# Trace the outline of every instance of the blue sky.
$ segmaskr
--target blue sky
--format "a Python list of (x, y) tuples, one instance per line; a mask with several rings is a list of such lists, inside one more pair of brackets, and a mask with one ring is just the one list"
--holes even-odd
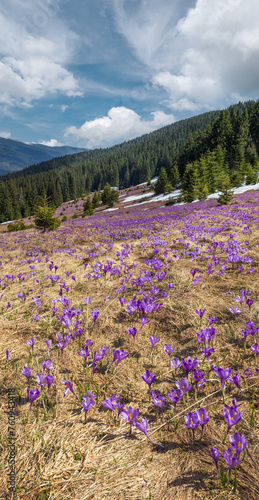
[(257, 99), (259, 87), (259, 5), (257, 0), (151, 0), (2, 0), (0, 7), (0, 136), (27, 142), (40, 142), (49, 145), (67, 144), (87, 148), (107, 147), (152, 131), (183, 118), (214, 109), (224, 108), (240, 100)]

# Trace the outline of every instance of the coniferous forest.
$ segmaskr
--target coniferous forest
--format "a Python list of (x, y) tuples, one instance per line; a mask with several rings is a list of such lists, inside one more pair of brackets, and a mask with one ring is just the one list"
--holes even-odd
[(248, 184), (257, 182), (259, 166), (259, 101), (248, 101), (230, 107), (221, 111), (213, 111), (180, 121), (159, 130), (127, 142), (105, 149), (98, 149), (58, 158), (32, 166), (20, 171), (0, 177), (0, 222), (17, 219), (33, 215), (41, 197), (45, 194), (49, 197), (53, 206), (59, 206), (62, 202), (78, 198), (93, 191), (104, 188), (107, 181), (111, 186), (128, 187), (147, 181), (162, 171), (164, 181), (170, 188), (174, 188), (180, 179), (185, 200), (205, 199), (207, 195), (220, 189), (223, 177), (229, 176), (232, 186), (238, 186), (244, 182)]

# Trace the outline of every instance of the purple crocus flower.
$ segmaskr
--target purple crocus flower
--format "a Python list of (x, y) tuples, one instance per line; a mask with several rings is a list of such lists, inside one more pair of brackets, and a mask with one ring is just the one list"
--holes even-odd
[(88, 346), (86, 346), (85, 349), (81, 348), (81, 349), (78, 353), (78, 355), (82, 356), (84, 359), (84, 364), (86, 367), (87, 359), (88, 358), (90, 354), (90, 350)]
[(231, 313), (235, 315), (239, 313), (242, 313), (242, 310), (239, 310), (238, 307), (237, 305), (234, 310), (231, 306), (229, 309)]
[(185, 372), (186, 372), (187, 379), (188, 381), (189, 372), (198, 366), (199, 363), (196, 356), (194, 360), (191, 359), (191, 357), (188, 357), (187, 360), (183, 359), (182, 361), (182, 365)]
[(200, 426), (201, 424), (202, 430), (200, 438), (201, 436), (202, 438), (204, 426), (209, 422), (209, 417), (207, 413), (203, 407), (199, 409), (201, 410), (196, 410), (195, 414), (197, 415)]
[(181, 378), (181, 381), (176, 381), (175, 383), (178, 389), (184, 394), (185, 394), (191, 389), (192, 385), (188, 385), (189, 383), (187, 379)]
[(155, 391), (150, 392), (152, 400), (151, 401), (155, 406), (160, 408), (162, 413), (162, 417), (164, 418), (163, 409), (165, 402), (165, 400), (160, 391), (155, 392)]
[(252, 348), (251, 349), (256, 356), (256, 358), (259, 354), (259, 344), (257, 343), (256, 343), (250, 347)]
[(96, 362), (102, 360), (103, 358), (102, 354), (99, 354), (96, 350), (93, 355), (93, 360), (90, 366), (93, 364), (96, 364)]
[(218, 463), (220, 456), (220, 455), (219, 451), (215, 448), (211, 447), (210, 452), (211, 456), (213, 459), (215, 463), (218, 473), (219, 473)]
[(254, 301), (251, 299), (247, 299), (246, 302), (247, 306), (248, 304), (249, 310), (250, 312), (250, 309)]
[(216, 328), (212, 326), (213, 327), (210, 327), (206, 328), (205, 333), (206, 340), (208, 341), (208, 345), (209, 347), (211, 340), (212, 342), (214, 338), (216, 333)]
[(216, 349), (212, 348), (205, 347), (205, 349), (201, 349), (201, 353), (203, 354), (205, 360), (205, 357), (208, 361), (209, 364), (209, 359), (211, 355), (212, 355), (215, 350)]
[(147, 432), (148, 424), (147, 418), (141, 418), (141, 423), (134, 421), (134, 426), (139, 430), (144, 433), (149, 440), (154, 444), (162, 447), (164, 446), (160, 444), (153, 441), (149, 436)]
[(149, 339), (151, 343), (151, 352), (152, 352), (154, 345), (159, 342), (160, 338), (159, 337), (155, 338), (154, 335), (150, 335), (152, 336), (149, 336)]
[(45, 380), (48, 386), (48, 395), (50, 391), (50, 388), (52, 384), (54, 381), (54, 376), (53, 376), (49, 374), (45, 377)]
[(84, 299), (87, 306), (89, 303), (90, 305), (91, 299), (90, 295), (89, 297), (87, 297)]
[(27, 389), (27, 395), (30, 401), (30, 407), (29, 412), (31, 411), (32, 403), (38, 398), (39, 398), (41, 392), (38, 388), (29, 390), (29, 386)]
[(182, 393), (179, 389), (177, 390), (173, 388), (169, 393), (168, 391), (168, 397), (173, 403), (174, 410), (174, 414), (175, 414), (176, 408), (176, 404), (180, 401), (182, 397)]
[(103, 358), (108, 352), (110, 348), (109, 346), (107, 347), (105, 346), (101, 346), (99, 350), (102, 357), (103, 360)]
[(127, 331), (130, 337), (131, 336), (132, 336), (135, 342), (135, 338), (137, 331), (138, 330), (134, 327), (129, 327), (128, 326)]
[(144, 325), (150, 322), (151, 321), (146, 318), (141, 316), (140, 321), (141, 319), (141, 330), (144, 326)]
[(209, 325), (215, 324), (214, 323), (218, 320), (216, 319), (218, 318), (209, 316)]
[(241, 412), (237, 411), (236, 410), (234, 407), (230, 407), (229, 412), (225, 407), (223, 410), (225, 419), (228, 426), (227, 434), (228, 434), (232, 426), (237, 424), (242, 418)]
[(201, 343), (205, 343), (206, 339), (205, 330), (201, 330), (201, 332), (196, 332), (198, 344), (198, 347)]
[(194, 378), (195, 384), (196, 389), (202, 389), (203, 386), (206, 381), (204, 372), (203, 372), (200, 370), (197, 371), (195, 368), (192, 372)]
[(156, 379), (156, 375), (152, 372), (151, 374), (148, 368), (144, 374), (143, 372), (142, 378), (144, 381), (145, 382), (148, 384), (150, 390), (152, 384), (155, 380)]
[(132, 426), (138, 417), (139, 413), (139, 409), (133, 410), (133, 409), (130, 405), (128, 409), (128, 410), (123, 409), (121, 412), (121, 418), (126, 421), (129, 422), (130, 426), (130, 432), (131, 434)]
[(239, 454), (237, 451), (234, 456), (233, 453), (233, 452), (231, 447), (228, 447), (228, 451), (223, 450), (223, 455), (225, 460), (228, 465), (229, 468), (228, 473), (228, 479), (232, 468), (238, 466), (242, 459), (239, 459), (238, 461)]
[(224, 384), (225, 382), (228, 378), (231, 372), (231, 368), (226, 368), (225, 370), (221, 367), (216, 367), (215, 366), (214, 371), (216, 375), (220, 380), (222, 387), (222, 391), (224, 397)]
[(230, 443), (232, 447), (233, 448), (239, 453), (244, 450), (247, 446), (248, 442), (248, 440), (245, 441), (245, 437), (244, 435), (240, 436), (240, 435), (237, 431), (232, 438), (229, 434), (229, 437)]
[(203, 315), (205, 314), (206, 309), (202, 310), (202, 309), (197, 310), (199, 309), (196, 309), (196, 312), (200, 318), (201, 322), (202, 322)]
[(95, 394), (90, 391), (87, 391), (88, 395), (87, 396), (83, 396), (82, 401), (82, 407), (81, 412), (85, 412), (85, 423), (86, 421), (86, 415), (89, 410), (94, 406), (95, 402)]
[(8, 349), (6, 351), (6, 361), (10, 361), (11, 360), (11, 356)]
[(43, 369), (44, 373), (45, 371), (45, 369), (47, 369), (49, 376), (50, 374), (50, 370), (53, 370), (54, 369), (52, 365), (52, 360), (50, 359), (45, 362), (42, 362), (41, 365)]
[(238, 404), (237, 405), (237, 401), (235, 397), (232, 401), (232, 406), (228, 406), (227, 404), (224, 405), (226, 409), (230, 410), (233, 407), (237, 413), (238, 411), (238, 407), (242, 405), (242, 403)]
[(185, 426), (191, 429), (192, 429), (193, 435), (193, 442), (195, 439), (195, 432), (194, 432), (196, 428), (197, 428), (199, 424), (199, 420), (197, 414), (190, 412), (189, 411), (188, 416), (183, 417), (185, 418)]
[(46, 382), (44, 373), (41, 374), (41, 376), (38, 372), (36, 375), (36, 380), (37, 384), (41, 386), (42, 388), (45, 384), (46, 386)]
[(170, 344), (165, 344), (164, 346), (164, 350), (167, 355), (168, 353), (169, 358), (170, 357), (175, 349), (175, 346), (173, 346)]
[(93, 309), (91, 313), (92, 318), (94, 322), (95, 323), (99, 316), (99, 309), (95, 309), (95, 310)]
[(119, 302), (122, 307), (125, 303), (126, 302), (124, 298), (119, 298)]
[(67, 335), (65, 335), (64, 340), (60, 340), (56, 345), (61, 351), (61, 356), (63, 355), (63, 351), (64, 349), (67, 345), (70, 340), (70, 337)]
[(102, 404), (104, 407), (109, 409), (119, 416), (119, 412), (118, 414), (115, 410), (115, 406), (116, 407), (118, 411), (118, 406), (122, 406), (120, 413), (124, 407), (124, 403), (123, 405), (120, 405), (120, 396), (117, 396), (117, 393), (114, 393), (110, 398), (106, 398), (104, 402)]
[(79, 402), (79, 399), (75, 393), (73, 389), (73, 383), (68, 380), (61, 380), (61, 381), (65, 386), (66, 387), (65, 392), (63, 397), (65, 397), (69, 392), (70, 391), (72, 392)]
[(18, 294), (17, 292), (17, 297), (23, 301), (25, 302), (26, 301), (26, 297), (23, 292), (19, 292)]
[(28, 383), (30, 382), (31, 372), (31, 368), (29, 367), (24, 366), (23, 370), (21, 370), (22, 375), (23, 375), (28, 379)]
[(259, 376), (259, 369), (257, 368), (255, 368), (256, 371)]
[(174, 360), (173, 357), (170, 361), (170, 365), (172, 369), (173, 368), (175, 371), (176, 374), (177, 369), (181, 366), (181, 362), (179, 358), (175, 358)]
[(115, 349), (114, 347), (113, 352), (113, 358), (112, 362), (109, 366), (107, 370), (108, 371), (109, 369), (116, 360), (117, 360), (116, 368), (120, 362), (125, 359), (129, 356), (123, 349)]
[(197, 270), (195, 269), (191, 269), (190, 272), (193, 277), (194, 279), (194, 277), (197, 272)]
[(234, 374), (233, 376), (228, 378), (228, 381), (233, 384), (236, 385), (237, 388), (242, 392), (243, 392), (240, 386), (239, 375), (237, 372), (235, 376)]
[(252, 370), (251, 372), (249, 368), (248, 368), (244, 370), (244, 375), (245, 373), (246, 378), (248, 378), (253, 375)]
[(32, 349), (32, 351), (35, 344), (35, 341), (32, 337), (31, 339), (27, 341), (27, 345), (31, 347)]

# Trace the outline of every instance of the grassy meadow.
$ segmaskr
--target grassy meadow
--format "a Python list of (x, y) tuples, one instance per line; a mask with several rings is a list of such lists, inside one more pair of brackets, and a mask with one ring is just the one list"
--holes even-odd
[[(259, 393), (259, 367), (257, 346), (259, 341), (259, 190), (235, 196), (230, 205), (222, 207), (214, 200), (166, 207), (146, 203), (126, 209), (119, 203), (114, 211), (99, 212), (90, 217), (65, 221), (56, 232), (42, 233), (35, 229), (0, 234), (0, 384), (1, 419), (0, 424), (0, 498), (40, 500), (132, 499), (136, 500), (177, 499), (258, 499), (259, 428), (258, 423)], [(12, 441), (15, 445), (15, 486), (10, 491), (10, 460), (9, 445)], [(243, 450), (238, 437), (238, 448), (227, 452), (235, 432), (249, 441)], [(197, 424), (193, 434), (191, 425), (202, 407), (209, 419), (206, 424)], [(8, 423), (10, 393), (15, 395), (14, 421)], [(142, 379), (147, 370), (156, 377), (150, 385)], [(211, 447), (219, 451), (218, 471), (211, 454)], [(38, 396), (31, 404), (26, 388)], [(224, 457), (223, 450), (233, 459), (231, 467)], [(221, 385), (218, 367), (226, 374)], [(178, 395), (179, 400), (174, 403), (167, 394)], [(140, 426), (148, 422), (147, 435)], [(171, 359), (180, 361), (178, 369)], [(226, 411), (230, 416), (227, 424)]]

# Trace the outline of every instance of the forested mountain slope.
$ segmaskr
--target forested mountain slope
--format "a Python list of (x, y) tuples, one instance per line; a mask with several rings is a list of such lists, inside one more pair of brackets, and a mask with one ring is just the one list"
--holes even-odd
[(78, 148), (67, 146), (60, 146), (52, 147), (41, 144), (27, 144), (20, 141), (0, 137), (0, 175), (4, 175), (9, 173), (18, 171), (24, 169), (30, 165), (53, 159), (53, 158), (76, 153), (83, 150)]
[(183, 189), (191, 201), (198, 196), (202, 199), (218, 188), (218, 182), (222, 175), (229, 174), (234, 185), (239, 185), (246, 177), (248, 182), (254, 182), (258, 171), (259, 131), (259, 102), (249, 101), (231, 107), (226, 110), (206, 113), (180, 121), (156, 131), (133, 140), (105, 149), (98, 149), (58, 158), (29, 167), (22, 171), (1, 177), (0, 186), (0, 222), (31, 215), (44, 192), (49, 196), (55, 206), (59, 206), (62, 202), (77, 198), (88, 192), (103, 188), (107, 182), (113, 186), (126, 187), (144, 182), (160, 172), (163, 166), (169, 176), (172, 170), (179, 169)]

